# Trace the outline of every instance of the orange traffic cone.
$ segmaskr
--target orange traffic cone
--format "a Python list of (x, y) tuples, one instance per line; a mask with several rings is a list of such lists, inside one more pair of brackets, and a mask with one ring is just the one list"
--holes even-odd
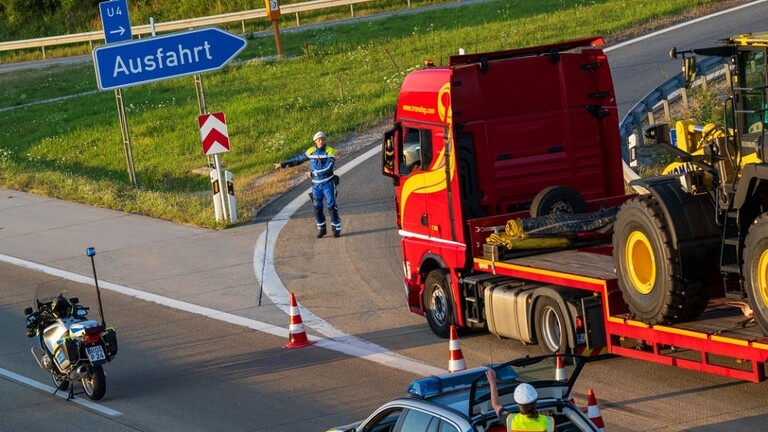
[(567, 373), (564, 366), (564, 362), (563, 358), (562, 353), (558, 352), (556, 354), (556, 363), (555, 380), (562, 382), (567, 382)]
[(605, 432), (604, 423), (602, 418), (600, 412), (593, 389), (589, 387), (588, 392), (588, 404), (587, 413), (588, 417), (595, 425), (598, 429), (599, 432)]
[[(558, 352), (556, 354), (556, 363), (555, 380), (561, 382), (568, 382), (568, 377), (567, 372), (564, 365), (564, 359), (562, 353)], [(572, 394), (567, 394), (566, 398), (569, 402), (575, 405), (575, 402)]]
[(451, 325), (450, 330), (449, 355), (449, 367), (448, 369), (451, 373), (467, 369), (464, 361), (463, 354), (460, 348), (457, 336), (457, 333), (454, 325)]
[(289, 337), (289, 342), (282, 348), (300, 348), (316, 343), (313, 341), (309, 341), (303, 327), (302, 319), (300, 313), (294, 293), (291, 293), (290, 302), (290, 314)]

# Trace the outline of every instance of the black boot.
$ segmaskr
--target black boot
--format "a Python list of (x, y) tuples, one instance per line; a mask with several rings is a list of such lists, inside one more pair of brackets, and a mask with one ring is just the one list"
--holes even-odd
[(331, 216), (331, 224), (334, 237), (339, 237), (341, 234), (341, 222), (336, 204), (329, 209)]
[(318, 230), (317, 234), (317, 238), (321, 238), (326, 235), (327, 231), (326, 230), (326, 221), (322, 206), (314, 206), (315, 221)]

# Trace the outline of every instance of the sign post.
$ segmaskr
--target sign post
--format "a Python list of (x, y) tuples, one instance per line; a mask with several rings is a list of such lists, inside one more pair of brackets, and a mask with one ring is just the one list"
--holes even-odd
[(277, 57), (281, 59), (283, 58), (283, 54), (279, 28), (279, 20), (281, 17), (281, 13), (278, 0), (265, 0), (265, 8), (267, 17), (272, 23), (273, 30), (275, 35), (276, 46), (277, 52)]
[[(201, 115), (198, 118), (200, 129), (203, 151), (206, 156), (213, 155), (216, 174), (216, 179), (214, 183), (214, 208), (219, 221), (218, 213), (217, 204), (219, 204), (224, 220), (229, 215), (231, 223), (236, 221), (236, 217), (232, 218), (233, 212), (231, 208), (227, 213), (227, 206), (229, 202), (228, 183), (225, 181), (218, 156), (218, 154), (230, 151), (230, 145), (224, 112), (219, 112)], [(211, 177), (213, 182), (214, 175), (212, 172)], [(220, 200), (220, 204), (216, 201)]]
[[(113, 0), (99, 3), (100, 13), (104, 33), (105, 41), (108, 44), (125, 41), (132, 39), (132, 33), (128, 11), (127, 0)], [(130, 183), (135, 188), (137, 184), (132, 154), (132, 149), (121, 89), (116, 89), (115, 93), (122, 138)]]

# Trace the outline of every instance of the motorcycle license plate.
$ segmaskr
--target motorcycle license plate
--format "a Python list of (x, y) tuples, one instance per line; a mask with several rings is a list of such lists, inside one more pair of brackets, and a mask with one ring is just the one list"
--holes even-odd
[(106, 357), (103, 348), (99, 345), (94, 346), (88, 347), (87, 346), (86, 351), (89, 358), (92, 362), (106, 360)]

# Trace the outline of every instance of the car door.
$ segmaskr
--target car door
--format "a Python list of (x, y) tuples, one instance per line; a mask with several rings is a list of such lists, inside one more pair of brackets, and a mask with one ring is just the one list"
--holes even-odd
[(394, 432), (459, 432), (458, 428), (447, 421), (439, 417), (432, 413), (415, 409), (405, 409), (397, 425)]

